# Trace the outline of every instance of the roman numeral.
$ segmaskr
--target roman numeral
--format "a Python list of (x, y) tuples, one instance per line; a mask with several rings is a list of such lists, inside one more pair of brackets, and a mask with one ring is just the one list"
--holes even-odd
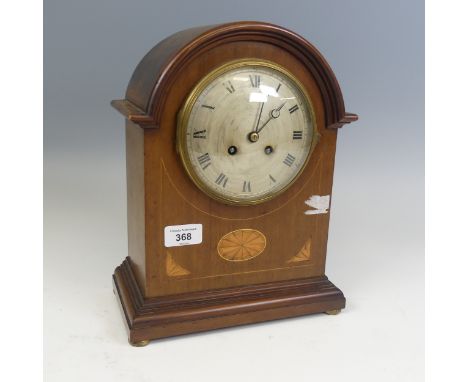
[(297, 104), (295, 105), (289, 109), (289, 111), (291, 114), (300, 108), (298, 106)]
[(303, 137), (303, 131), (293, 131), (293, 139), (302, 139)]
[(225, 88), (229, 93), (233, 93), (235, 90), (234, 86), (232, 85), (231, 81), (226, 82), (228, 83), (223, 83), (223, 85)]
[(217, 178), (215, 181), (216, 184), (221, 185), (221, 183), (224, 189), (227, 183), (228, 179), (225, 174), (221, 173)]
[(260, 75), (249, 75), (250, 80), (252, 87), (257, 88), (260, 86)]
[(243, 192), (251, 192), (251, 186), (250, 181), (244, 181), (243, 186)]
[(284, 164), (290, 167), (291, 167), (291, 166), (294, 162), (296, 158), (292, 155), (288, 153), (286, 157), (283, 161)]
[(213, 106), (203, 104), (202, 107), (205, 108), (213, 110), (216, 108)]
[(276, 183), (276, 180), (270, 173), (269, 177), (272, 182)]
[(279, 83), (276, 89), (276, 92), (278, 92), (280, 88), (282, 85), (283, 84)]
[(201, 131), (197, 131), (193, 132), (193, 138), (207, 139), (206, 138), (206, 130), (199, 130)]
[(199, 163), (203, 170), (205, 170), (210, 164), (211, 166), (211, 159), (208, 153), (205, 153), (197, 158), (199, 162)]

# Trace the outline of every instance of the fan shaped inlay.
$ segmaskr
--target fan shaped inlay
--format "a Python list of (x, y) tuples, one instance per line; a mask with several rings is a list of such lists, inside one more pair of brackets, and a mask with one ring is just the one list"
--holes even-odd
[(240, 229), (231, 232), (223, 236), (218, 243), (217, 249), (220, 256), (224, 259), (230, 261), (245, 261), (250, 260), (259, 255), (263, 252), (266, 246), (266, 238), (261, 232), (251, 229)]

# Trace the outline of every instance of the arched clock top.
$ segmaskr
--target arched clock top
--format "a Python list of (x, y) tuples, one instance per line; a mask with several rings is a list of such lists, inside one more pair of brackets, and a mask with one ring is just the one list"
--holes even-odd
[(318, 85), (323, 101), (325, 116), (325, 125), (329, 128), (338, 128), (357, 119), (357, 115), (345, 112), (344, 101), (338, 82), (330, 66), (318, 50), (306, 40), (297, 34), (287, 29), (268, 23), (247, 21), (216, 25), (197, 27), (178, 32), (166, 38), (149, 51), (137, 66), (128, 85), (125, 99), (112, 101), (112, 105), (128, 119), (144, 128), (155, 128), (159, 126), (169, 90), (175, 79), (181, 75), (181, 71), (187, 63), (196, 56), (219, 45), (231, 42), (252, 41), (267, 43), (277, 46), (293, 55), (302, 62)]

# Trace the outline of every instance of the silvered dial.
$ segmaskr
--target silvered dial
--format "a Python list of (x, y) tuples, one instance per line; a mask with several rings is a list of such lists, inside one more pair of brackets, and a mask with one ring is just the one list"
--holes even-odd
[(316, 138), (316, 131), (312, 108), (299, 83), (283, 69), (273, 64), (262, 62), (237, 62), (222, 68), (205, 78), (193, 91), (181, 113), (178, 135), (180, 152), (186, 169), (199, 188), (216, 199), (231, 203), (242, 204), (254, 204), (274, 197), (291, 185), (306, 164)]

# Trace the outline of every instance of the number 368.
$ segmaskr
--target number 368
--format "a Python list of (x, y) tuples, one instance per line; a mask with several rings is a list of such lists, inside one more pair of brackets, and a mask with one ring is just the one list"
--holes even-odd
[(182, 241), (191, 240), (191, 233), (183, 233), (181, 234), (176, 234), (176, 240), (177, 242)]

